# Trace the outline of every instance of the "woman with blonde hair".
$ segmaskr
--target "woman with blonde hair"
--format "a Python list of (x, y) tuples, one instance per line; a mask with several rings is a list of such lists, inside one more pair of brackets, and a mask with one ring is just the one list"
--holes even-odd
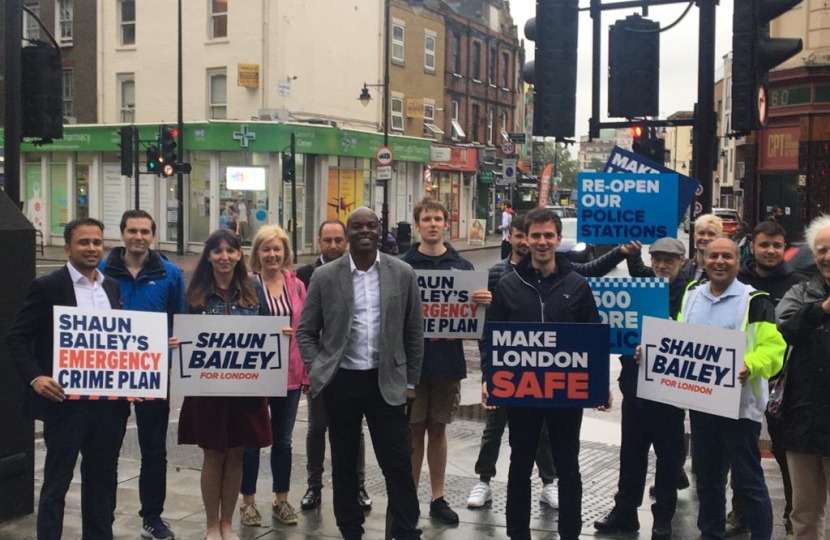
[[(266, 399), (261, 397), (186, 397), (181, 409), (179, 427), (179, 444), (197, 444), (204, 450), (204, 457), (201, 478), (201, 488), (207, 523), (206, 540), (240, 540), (231, 527), (242, 478), (243, 448), (248, 447), (264, 447), (271, 444)], [(212, 315), (257, 316), (269, 314), (260, 282), (249, 277), (238, 236), (228, 229), (219, 229), (207, 239), (201, 256), (185, 294), (190, 313)]]
[[(253, 241), (251, 260), (254, 279), (261, 283), (270, 315), (290, 317), (291, 326), (283, 329), (283, 333), (290, 336), (287, 396), (269, 398), (271, 417), (271, 431), (273, 442), (270, 459), (274, 498), (271, 512), (276, 520), (285, 525), (295, 525), (297, 521), (296, 511), (288, 501), (292, 460), (292, 435), (301, 393), (307, 392), (309, 387), (308, 379), (293, 332), (297, 329), (306, 295), (305, 285), (289, 269), (292, 259), (292, 252), (288, 236), (283, 229), (275, 225), (267, 225), (260, 228)], [(245, 448), (241, 490), (243, 501), (240, 509), (242, 525), (260, 526), (262, 519), (255, 502), (256, 486), (260, 460), (260, 449), (256, 447)]]
[(721, 218), (713, 214), (703, 214), (696, 219), (694, 225), (693, 239), (695, 250), (695, 256), (686, 260), (680, 272), (686, 277), (688, 281), (699, 280), (705, 277), (705, 260), (704, 255), (706, 246), (715, 239), (723, 236), (723, 222)]

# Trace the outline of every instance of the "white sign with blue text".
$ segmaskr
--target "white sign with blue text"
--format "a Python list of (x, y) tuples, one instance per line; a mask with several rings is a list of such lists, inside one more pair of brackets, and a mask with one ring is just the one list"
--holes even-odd
[(472, 301), (472, 293), (478, 290), (486, 290), (488, 272), (483, 271), (416, 270), (416, 274), (423, 306), (424, 338), (440, 338), (479, 339), (484, 331), (485, 308)]
[(578, 190), (579, 196), (577, 241), (598, 244), (627, 243), (633, 239), (649, 245), (661, 237), (676, 237), (678, 220), (677, 191), (677, 174), (627, 174), (580, 172), (578, 176)]
[(171, 394), (182, 396), (211, 396), (215, 397), (244, 396), (280, 397), (287, 395), (288, 349), (288, 336), (283, 335), (281, 330), (290, 326), (289, 317), (210, 315), (175, 315), (174, 320), (174, 334), (180, 341), (180, 347), (174, 353)]

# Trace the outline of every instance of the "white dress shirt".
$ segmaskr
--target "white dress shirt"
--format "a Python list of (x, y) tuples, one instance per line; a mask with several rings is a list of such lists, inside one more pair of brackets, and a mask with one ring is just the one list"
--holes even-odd
[(380, 331), (381, 327), (380, 310), (380, 291), (379, 260), (380, 254), (378, 253), (374, 262), (367, 271), (362, 271), (357, 268), (350, 254), (349, 259), (353, 285), (354, 301), (354, 309), (350, 335), (340, 367), (349, 370), (366, 370), (377, 369), (380, 351)]
[(109, 299), (103, 286), (104, 275), (96, 269), (96, 273), (94, 282), (90, 282), (90, 280), (73, 267), (71, 263), (67, 262), (67, 268), (69, 272), (73, 283), (77, 307), (101, 309), (112, 309)]

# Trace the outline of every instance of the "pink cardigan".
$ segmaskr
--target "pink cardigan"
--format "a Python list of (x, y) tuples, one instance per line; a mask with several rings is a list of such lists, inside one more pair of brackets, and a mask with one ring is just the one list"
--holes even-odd
[[(291, 326), (296, 334), (300, 321), (303, 306), (307, 295), (305, 286), (296, 276), (294, 272), (288, 271), (283, 271), (283, 275), (285, 280), (285, 287), (288, 292), (292, 310), (291, 321)], [(288, 390), (297, 390), (303, 385), (308, 385), (309, 381), (295, 337), (293, 335), (289, 341), (289, 359), (287, 383)]]

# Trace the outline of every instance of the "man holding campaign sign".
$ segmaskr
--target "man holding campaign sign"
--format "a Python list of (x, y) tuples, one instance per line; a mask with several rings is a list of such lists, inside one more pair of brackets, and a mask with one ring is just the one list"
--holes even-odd
[(482, 334), (485, 311), (492, 299), (491, 292), (486, 288), (487, 276), (486, 272), (473, 272), (474, 267), (443, 239), (448, 226), (448, 211), (439, 201), (426, 197), (414, 207), (415, 228), (420, 235), (420, 241), (400, 258), (416, 269), (424, 314), (424, 356), (420, 383), (416, 386), (410, 421), (413, 448), (412, 457), (413, 480), (418, 486), (424, 455), (424, 437), (428, 434), (427, 454), (432, 492), (430, 516), (445, 524), (458, 524), (458, 516), (449, 506), (443, 497), (447, 455), (446, 425), (452, 422), (460, 401), (461, 380), (466, 377), (466, 362), (461, 338), (479, 338)]
[[(599, 315), (591, 292), (584, 278), (578, 275), (564, 256), (555, 252), (561, 240), (561, 221), (553, 212), (544, 208), (537, 208), (525, 215), (525, 225), (530, 253), (516, 266), (515, 271), (499, 281), (488, 315), (488, 323), (482, 369), (486, 381), (482, 388), (482, 399), (486, 406), (507, 406), (510, 429), (511, 462), (508, 478), (507, 514), (507, 533), (514, 540), (529, 540), (531, 490), (530, 479), (542, 424), (546, 423), (549, 431), (554, 462), (559, 476), (560, 507), (558, 531), (562, 540), (575, 540), (582, 531), (581, 505), (582, 488), (578, 457), (583, 408), (608, 404), (608, 325), (599, 325)], [(595, 323), (580, 326), (548, 323)]]
[(731, 239), (718, 238), (707, 245), (705, 251), (705, 270), (711, 281), (689, 289), (684, 298), (679, 319), (687, 325), (647, 318), (644, 325), (638, 397), (691, 408), (692, 455), (700, 504), (697, 524), (703, 539), (723, 539), (725, 534), (725, 494), (726, 472), (731, 463), (734, 488), (745, 504), (745, 515), (753, 539), (769, 540), (772, 532), (772, 510), (760, 460), (759, 439), (762, 420), (768, 397), (768, 379), (780, 370), (786, 345), (775, 325), (775, 314), (766, 294), (737, 281), (739, 255), (737, 246)]

